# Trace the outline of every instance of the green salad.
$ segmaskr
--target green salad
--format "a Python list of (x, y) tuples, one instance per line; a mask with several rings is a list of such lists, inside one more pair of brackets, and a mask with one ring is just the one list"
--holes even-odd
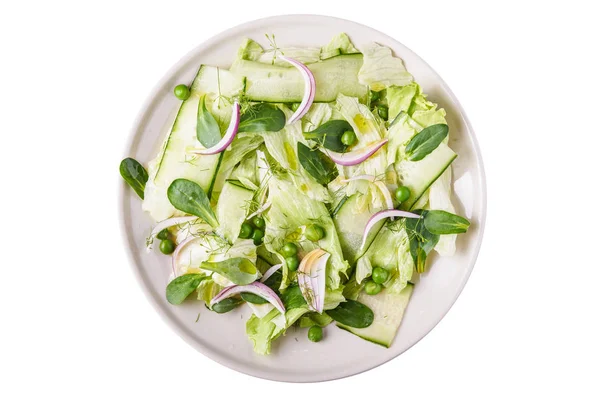
[(246, 323), (246, 333), (257, 353), (268, 354), (274, 341), (293, 325), (306, 329), (309, 341), (327, 341), (323, 328), (332, 324), (370, 342), (389, 347), (395, 338), (413, 290), (415, 276), (427, 270), (427, 257), (433, 251), (448, 257), (455, 252), (456, 235), (467, 231), (470, 221), (456, 214), (451, 201), (451, 165), (457, 154), (448, 146), (449, 132), (444, 110), (428, 100), (403, 63), (389, 48), (372, 42), (358, 50), (343, 32), (321, 48), (278, 48), (274, 36), (267, 36), (271, 45), (266, 49), (250, 38), (243, 41), (229, 69), (201, 65), (192, 83), (175, 86), (174, 95), (182, 101), (172, 128), (156, 157), (145, 166), (130, 157), (121, 162), (120, 174), (142, 200), (142, 207), (156, 223), (146, 245), (170, 256), (170, 282), (166, 287), (166, 300), (173, 305), (197, 299), (213, 312), (226, 313), (245, 305), (253, 311)]

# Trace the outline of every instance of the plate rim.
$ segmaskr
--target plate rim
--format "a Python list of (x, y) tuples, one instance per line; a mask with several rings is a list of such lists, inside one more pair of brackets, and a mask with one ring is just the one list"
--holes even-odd
[(251, 369), (243, 363), (237, 363), (228, 357), (223, 357), (219, 353), (197, 341), (187, 330), (172, 320), (162, 303), (158, 301), (144, 281), (138, 266), (141, 262), (134, 252), (127, 227), (124, 203), (127, 195), (126, 186), (118, 177), (118, 214), (121, 237), (130, 267), (141, 290), (156, 312), (169, 327), (190, 346), (213, 361), (233, 370), (247, 375), (262, 379), (283, 382), (298, 383), (323, 382), (347, 378), (370, 370), (387, 363), (410, 349), (424, 338), (439, 324), (454, 305), (466, 286), (479, 256), (484, 234), (487, 217), (487, 183), (482, 154), (475, 132), (462, 105), (442, 77), (420, 56), (405, 45), (387, 34), (362, 23), (342, 18), (318, 14), (282, 14), (251, 20), (222, 31), (204, 41), (190, 50), (166, 71), (158, 82), (154, 85), (141, 106), (130, 128), (125, 146), (124, 157), (128, 157), (128, 151), (133, 148), (136, 138), (136, 134), (154, 103), (158, 101), (160, 90), (180, 68), (204, 50), (219, 42), (224, 37), (235, 34), (255, 25), (274, 21), (310, 19), (312, 23), (318, 20), (325, 22), (340, 22), (357, 25), (376, 32), (388, 40), (401, 46), (426, 65), (437, 79), (454, 104), (469, 133), (479, 171), (478, 179), (481, 187), (479, 233), (476, 239), (473, 256), (459, 288), (454, 297), (438, 320), (407, 348), (397, 353), (392, 353), (370, 365), (358, 366), (351, 371), (345, 370), (341, 373), (332, 373), (321, 378), (303, 379), (301, 375), (295, 379), (284, 377), (268, 371)]

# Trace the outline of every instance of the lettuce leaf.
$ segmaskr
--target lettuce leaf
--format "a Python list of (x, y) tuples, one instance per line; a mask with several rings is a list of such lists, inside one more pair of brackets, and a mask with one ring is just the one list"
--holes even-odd
[(352, 43), (350, 39), (346, 33), (341, 33), (333, 37), (331, 41), (320, 49), (320, 56), (321, 60), (323, 60), (343, 54), (355, 54), (360, 52)]
[[(341, 286), (341, 279), (340, 274), (345, 274), (349, 266), (343, 257), (341, 248), (335, 227), (325, 204), (321, 201), (306, 196), (296, 185), (289, 174), (279, 174), (270, 178), (268, 183), (270, 207), (264, 215), (267, 222), (264, 240), (265, 247), (273, 253), (277, 253), (287, 241), (298, 243), (300, 250), (300, 255), (305, 254), (314, 249), (319, 247), (331, 254), (327, 267), (327, 288), (336, 289)], [(305, 227), (314, 223), (318, 224), (325, 230), (325, 237), (316, 244), (303, 238), (303, 231)], [(294, 276), (285, 276), (287, 269), (284, 269), (284, 278), (282, 282), (282, 288), (287, 287)]]
[(413, 81), (413, 77), (406, 69), (402, 60), (393, 56), (390, 48), (374, 43), (372, 43), (360, 49), (364, 57), (363, 65), (359, 71), (358, 78), (360, 83), (369, 86), (371, 90), (380, 91), (391, 86), (401, 86), (409, 84)]

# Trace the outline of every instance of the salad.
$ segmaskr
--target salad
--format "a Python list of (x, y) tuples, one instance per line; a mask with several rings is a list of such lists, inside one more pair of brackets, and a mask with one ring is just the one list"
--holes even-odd
[(279, 48), (271, 34), (267, 50), (251, 38), (244, 40), (229, 70), (202, 64), (191, 85), (180, 84), (173, 89), (176, 97), (182, 100), (177, 117), (156, 158), (145, 167), (131, 157), (121, 161), (120, 174), (142, 200), (142, 207), (157, 223), (147, 239), (147, 246), (170, 256), (169, 278), (165, 299), (175, 306), (190, 298), (203, 302), (210, 311), (223, 314), (243, 305), (253, 310), (245, 331), (257, 353), (269, 354), (272, 343), (294, 325), (307, 329), (308, 339), (317, 343), (325, 337), (323, 327), (332, 324), (366, 340), (389, 347), (395, 338), (412, 293), (416, 276), (427, 269), (427, 257), (433, 251), (448, 257), (455, 252), (456, 235), (467, 231), (470, 221), (456, 214), (451, 201), (451, 164), (458, 155), (448, 146), (449, 132), (444, 110), (428, 100), (403, 63), (389, 48), (372, 42), (358, 50), (343, 32), (321, 48)]

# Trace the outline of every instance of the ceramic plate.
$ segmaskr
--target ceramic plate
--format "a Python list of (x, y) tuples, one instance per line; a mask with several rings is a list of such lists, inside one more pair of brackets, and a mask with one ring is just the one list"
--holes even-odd
[(428, 272), (420, 277), (396, 338), (391, 348), (387, 349), (363, 340), (332, 325), (326, 327), (324, 340), (317, 345), (308, 341), (305, 329), (290, 328), (286, 335), (274, 342), (271, 356), (256, 355), (245, 333), (245, 322), (252, 312), (245, 306), (224, 315), (209, 312), (201, 302), (188, 302), (180, 306), (171, 306), (164, 298), (170, 270), (168, 257), (145, 251), (145, 240), (154, 224), (149, 216), (142, 212), (139, 198), (123, 184), (120, 193), (121, 221), (133, 269), (149, 299), (158, 312), (179, 335), (198, 351), (218, 362), (243, 373), (272, 380), (303, 382), (331, 380), (359, 373), (380, 365), (400, 355), (426, 335), (444, 316), (456, 300), (471, 273), (481, 243), (485, 219), (486, 193), (483, 166), (474, 133), (461, 106), (444, 81), (417, 55), (394, 39), (366, 26), (337, 18), (307, 15), (291, 15), (258, 20), (241, 25), (221, 33), (194, 49), (173, 67), (158, 85), (142, 109), (133, 128), (126, 154), (145, 164), (155, 156), (173, 121), (180, 102), (172, 94), (173, 87), (182, 82), (191, 82), (201, 63), (225, 67), (229, 66), (243, 38), (249, 37), (268, 47), (264, 33), (274, 33), (279, 47), (324, 45), (338, 32), (347, 32), (357, 47), (372, 41), (388, 46), (400, 57), (431, 100), (446, 109), (450, 133), (450, 145), (459, 155), (453, 164), (455, 196), (453, 200), (458, 213), (470, 219), (472, 223), (469, 233), (458, 236), (456, 256), (446, 258), (430, 256)]

